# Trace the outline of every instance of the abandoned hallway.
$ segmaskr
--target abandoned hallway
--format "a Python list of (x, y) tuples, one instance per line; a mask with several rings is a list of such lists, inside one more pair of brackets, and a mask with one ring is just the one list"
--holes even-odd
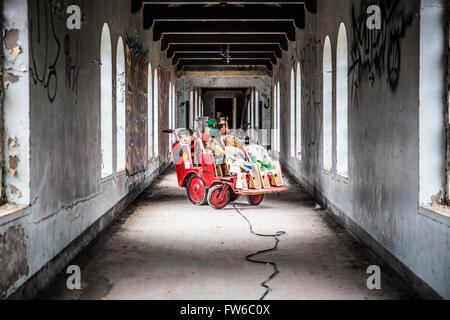
[[(450, 2), (446, 0), (244, 0), (240, 1), (184, 0), (0, 0), (2, 36), (0, 91), (0, 300), (65, 299), (232, 299), (332, 299), (343, 300), (450, 299)], [(263, 285), (266, 278), (271, 291), (267, 293)], [(231, 199), (239, 193), (243, 195), (237, 202)]]
[[(196, 207), (187, 202), (185, 190), (176, 187), (176, 175), (172, 169), (154, 183), (80, 255), (71, 264), (80, 266), (82, 274), (81, 290), (67, 290), (67, 275), (64, 271), (37, 299), (65, 299), (210, 300), (257, 300), (264, 294), (266, 290), (259, 285), (273, 273), (273, 266), (257, 264), (246, 261), (245, 257), (252, 253), (274, 247), (274, 239), (257, 237), (249, 232), (249, 226), (232, 205), (221, 211), (205, 206)], [(270, 234), (285, 230), (286, 235), (280, 236), (279, 251), (258, 255), (257, 260), (276, 262), (281, 273), (268, 284), (272, 290), (266, 297), (270, 300), (307, 300), (412, 299), (414, 295), (391, 270), (382, 270), (382, 290), (368, 290), (366, 283), (368, 278), (367, 267), (381, 263), (350, 235), (326, 210), (315, 208), (316, 202), (304, 189), (290, 178), (288, 182), (289, 192), (268, 197), (259, 208), (251, 207), (244, 198), (237, 201), (234, 206), (250, 220), (257, 233)]]

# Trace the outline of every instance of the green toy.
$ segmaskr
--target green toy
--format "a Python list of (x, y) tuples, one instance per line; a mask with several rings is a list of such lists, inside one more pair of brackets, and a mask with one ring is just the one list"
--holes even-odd
[(215, 119), (209, 119), (208, 122), (208, 126), (212, 128), (217, 128), (218, 126), (217, 120)]
[(267, 164), (259, 160), (257, 160), (257, 162), (260, 166), (260, 167), (265, 169), (272, 170), (275, 168), (274, 165), (270, 164)]

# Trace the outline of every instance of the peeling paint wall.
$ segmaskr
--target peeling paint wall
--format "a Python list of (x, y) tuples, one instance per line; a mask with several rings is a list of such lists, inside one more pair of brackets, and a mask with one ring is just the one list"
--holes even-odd
[[(101, 179), (100, 120), (100, 54), (102, 26), (107, 22), (111, 32), (113, 83), (113, 141), (116, 141), (116, 109), (115, 101), (117, 42), (127, 32), (129, 36), (140, 40), (145, 48), (149, 49), (152, 68), (164, 67), (175, 77), (171, 62), (161, 52), (159, 43), (152, 42), (152, 30), (143, 30), (142, 13), (131, 14), (130, 1), (116, 0), (74, 0), (69, 3), (80, 6), (82, 14), (82, 30), (68, 30), (66, 26), (67, 17), (65, 10), (69, 2), (65, 0), (6, 0), (4, 9), (7, 44), (4, 49), (8, 55), (5, 62), (8, 83), (5, 99), (5, 134), (3, 138), (5, 170), (5, 183), (9, 203), (31, 207), (3, 217), (0, 211), (0, 240), (19, 249), (26, 248), (24, 256), (17, 250), (16, 256), (0, 248), (0, 261), (10, 261), (11, 275), (0, 275), (0, 296), (9, 295), (35, 274), (93, 224), (124, 199), (132, 199), (136, 192), (151, 182), (156, 172), (170, 163), (167, 155), (153, 158), (142, 172), (133, 176), (116, 170), (117, 150), (116, 142), (112, 146), (114, 174), (106, 179)], [(18, 243), (10, 241), (19, 236), (23, 237)]]
[[(354, 222), (415, 274), (444, 298), (450, 298), (450, 236), (448, 218), (437, 219), (423, 214), (419, 208), (420, 201), (419, 110), (425, 108), (421, 119), (436, 130), (435, 124), (444, 124), (445, 92), (438, 91), (442, 85), (439, 74), (445, 72), (445, 58), (438, 69), (427, 70), (435, 76), (429, 81), (438, 81), (439, 85), (432, 89), (433, 105), (442, 111), (434, 114), (431, 120), (426, 107), (427, 101), (420, 101), (419, 96), (421, 82), (419, 62), (428, 58), (422, 46), (433, 46), (434, 54), (442, 53), (441, 48), (448, 43), (441, 35), (446, 25), (439, 19), (431, 23), (435, 29), (423, 29), (422, 14), (433, 11), (448, 15), (448, 3), (442, 1), (432, 4), (428, 1), (410, 0), (378, 1), (364, 1), (348, 0), (336, 1), (318, 0), (318, 15), (306, 14), (306, 30), (297, 30), (297, 42), (290, 42), (289, 50), (283, 54), (282, 64), (274, 68), (274, 82), (281, 81), (281, 123), (290, 123), (290, 70), (300, 62), (302, 83), (302, 161), (290, 157), (291, 136), (289, 126), (281, 126), (281, 152), (279, 156), (286, 167), (319, 198), (326, 199), (330, 208)], [(342, 22), (346, 25), (349, 54), (349, 180), (336, 174), (336, 127), (333, 125), (333, 166), (331, 174), (324, 171), (322, 150), (323, 140), (323, 108), (322, 65), (324, 41), (326, 36), (330, 36), (333, 58), (333, 87), (336, 87), (336, 51), (339, 27)], [(366, 9), (369, 4), (378, 4), (386, 14), (380, 37), (370, 37), (366, 27)], [(437, 167), (445, 161), (445, 151), (440, 141), (433, 141), (439, 148), (431, 155), (438, 159)], [(433, 171), (433, 183), (441, 184), (446, 175), (443, 169), (437, 177)], [(336, 94), (333, 90), (333, 123), (336, 123)], [(438, 140), (445, 139), (445, 132), (438, 128), (442, 133)], [(426, 83), (422, 83), (427, 88), (434, 87)]]
[[(0, 135), (3, 136), (3, 111), (4, 89), (4, 72), (3, 68), (4, 54), (3, 48), (0, 52)], [(1, 165), (0, 168), (0, 201), (2, 204), (4, 200), (3, 179), (3, 173), (4, 175), (3, 165)], [(0, 1), (0, 26), (3, 26), (3, 1)], [(0, 138), (0, 160), (3, 164), (3, 143)], [(2, 49), (4, 46), (4, 42), (3, 27), (0, 35), (1, 41), (0, 41)]]
[(4, 17), (3, 30), (4, 41), (3, 52), (5, 58), (4, 65), (4, 87), (5, 92), (3, 112), (4, 126), (2, 139), (3, 151), (3, 157), (5, 164), (4, 180), (5, 194), (7, 202), (19, 205), (28, 205), (30, 201), (30, 132), (29, 77), (28, 38), (28, 28), (27, 21), (22, 18), (28, 15), (27, 0), (4, 0), (3, 5), (3, 13)]
[(10, 287), (18, 280), (23, 277), (28, 275), (29, 269), (27, 262), (27, 248), (25, 244), (25, 236), (24, 229), (19, 229), (11, 226), (5, 234), (0, 234), (0, 298), (4, 298), (4, 295), (9, 287)]

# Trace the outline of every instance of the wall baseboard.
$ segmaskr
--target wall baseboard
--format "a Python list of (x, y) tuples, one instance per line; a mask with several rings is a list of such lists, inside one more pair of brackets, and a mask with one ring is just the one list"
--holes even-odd
[(34, 298), (41, 291), (48, 287), (58, 274), (63, 271), (65, 267), (69, 265), (71, 261), (75, 258), (107, 227), (130, 205), (134, 202), (139, 195), (148, 188), (153, 181), (171, 167), (168, 163), (164, 163), (159, 169), (152, 173), (148, 180), (148, 183), (142, 182), (100, 218), (89, 227), (57, 255), (16, 290), (7, 297), (8, 300), (29, 300)]
[(338, 222), (345, 227), (350, 234), (358, 241), (364, 244), (370, 251), (374, 255), (401, 278), (406, 286), (408, 287), (423, 299), (432, 300), (443, 300), (443, 297), (432, 288), (396, 257), (379, 242), (360, 226), (332, 203), (316, 188), (297, 174), (287, 163), (283, 162), (283, 169), (294, 179), (304, 187), (306, 191), (315, 197), (317, 202), (319, 203), (337, 218)]

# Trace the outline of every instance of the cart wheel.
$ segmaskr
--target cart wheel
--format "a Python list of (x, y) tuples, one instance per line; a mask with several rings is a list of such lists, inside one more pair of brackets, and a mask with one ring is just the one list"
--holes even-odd
[(235, 202), (240, 199), (241, 195), (239, 194), (233, 194), (231, 197), (230, 202)]
[(264, 194), (261, 194), (257, 195), (251, 195), (247, 197), (247, 200), (250, 205), (254, 206), (258, 206), (263, 202), (264, 198)]
[(186, 186), (188, 197), (191, 202), (196, 205), (203, 205), (206, 203), (207, 199), (207, 189), (205, 185), (203, 180), (198, 176), (196, 175), (192, 175), (188, 180)]
[(223, 189), (224, 185), (216, 185), (209, 190), (208, 195), (208, 201), (209, 205), (215, 209), (222, 209), (226, 206), (227, 206), (231, 199), (229, 190), (227, 190), (225, 194), (220, 199)]

